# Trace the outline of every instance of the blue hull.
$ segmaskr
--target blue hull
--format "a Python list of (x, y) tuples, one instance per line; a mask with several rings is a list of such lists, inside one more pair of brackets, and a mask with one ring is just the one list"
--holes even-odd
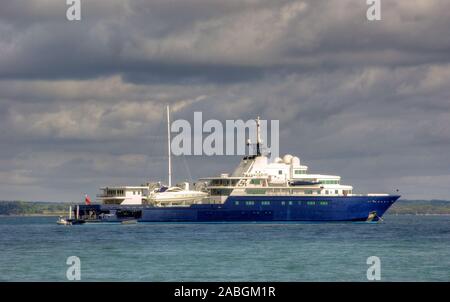
[[(80, 205), (80, 215), (92, 217), (92, 221), (118, 222), (131, 219), (136, 219), (140, 222), (242, 222), (247, 221), (251, 222), (264, 221), (367, 221), (369, 216), (375, 214), (373, 221), (378, 220), (400, 196), (396, 195), (384, 196), (340, 196), (336, 197), (316, 196), (265, 196), (229, 196), (225, 204), (194, 205), (187, 207), (164, 207), (142, 206), (98, 205)], [(95, 218), (101, 213), (117, 213), (112, 217), (101, 220)]]

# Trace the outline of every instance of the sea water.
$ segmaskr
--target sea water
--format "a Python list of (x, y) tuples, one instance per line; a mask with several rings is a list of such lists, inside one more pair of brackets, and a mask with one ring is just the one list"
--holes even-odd
[(67, 281), (66, 272), (70, 266), (66, 263), (69, 256), (77, 256), (80, 260), (81, 281), (367, 281), (368, 257), (375, 256), (380, 259), (381, 281), (450, 281), (450, 216), (401, 216), (386, 215), (384, 222), (375, 224), (359, 223), (227, 223), (205, 224), (167, 223), (147, 223), (126, 225), (116, 224), (91, 224), (72, 226), (56, 226), (56, 217), (0, 217), (0, 281)]

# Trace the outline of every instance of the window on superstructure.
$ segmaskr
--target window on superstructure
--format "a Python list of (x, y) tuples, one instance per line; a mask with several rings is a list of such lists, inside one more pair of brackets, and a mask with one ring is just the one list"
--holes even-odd
[(221, 180), (220, 180), (214, 179), (216, 180), (212, 180), (211, 183), (213, 186), (220, 186), (221, 184)]
[(280, 169), (278, 172), (279, 175), (282, 175), (283, 173), (282, 169), (281, 171)]
[(338, 180), (321, 180), (320, 183), (323, 184), (338, 184), (341, 182)]
[(256, 185), (260, 185), (260, 179), (251, 179), (250, 184)]
[(233, 189), (211, 189), (211, 195), (218, 196), (226, 196), (230, 195), (230, 194), (232, 190)]

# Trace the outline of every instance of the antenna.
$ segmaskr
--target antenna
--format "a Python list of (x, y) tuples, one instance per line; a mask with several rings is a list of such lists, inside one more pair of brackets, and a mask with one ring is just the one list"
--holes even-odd
[(261, 152), (260, 147), (261, 143), (260, 130), (260, 117), (258, 116), (256, 120), (257, 128), (257, 137), (256, 150), (257, 156), (261, 156)]
[(171, 144), (170, 125), (170, 108), (168, 104), (167, 107), (167, 126), (168, 144), (168, 186), (171, 187)]

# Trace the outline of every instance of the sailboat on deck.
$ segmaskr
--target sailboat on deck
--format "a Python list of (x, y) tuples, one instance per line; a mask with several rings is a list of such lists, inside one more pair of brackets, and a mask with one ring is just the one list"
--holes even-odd
[(172, 186), (172, 174), (170, 126), (170, 107), (167, 105), (167, 116), (168, 158), (168, 185), (166, 186), (161, 184), (161, 182), (153, 183), (149, 183), (139, 186), (117, 186), (100, 188), (104, 192), (97, 196), (99, 200), (108, 205), (150, 205), (158, 207), (165, 206), (187, 206), (200, 202), (209, 195), (205, 192), (189, 189), (189, 183), (185, 182), (179, 185)]
[(205, 192), (199, 191), (189, 189), (189, 183), (184, 181), (183, 186), (172, 186), (171, 151), (171, 143), (170, 120), (170, 108), (171, 107), (167, 106), (167, 123), (168, 149), (168, 187), (162, 186), (149, 194), (148, 199), (149, 202), (157, 206), (188, 206), (194, 203), (202, 202), (200, 201), (209, 195)]

